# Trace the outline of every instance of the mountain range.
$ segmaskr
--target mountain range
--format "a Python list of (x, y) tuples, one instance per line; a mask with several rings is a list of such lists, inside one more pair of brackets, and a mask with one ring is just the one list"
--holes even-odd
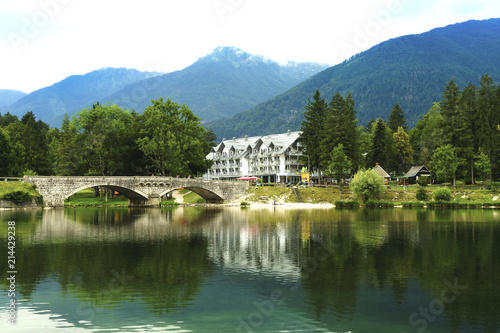
[(26, 93), (17, 90), (1, 89), (0, 90), (0, 108), (10, 105), (21, 98), (27, 95)]
[(72, 115), (83, 108), (89, 107), (98, 101), (102, 104), (110, 102), (121, 107), (141, 112), (150, 104), (152, 99), (168, 98), (180, 104), (185, 104), (204, 121), (224, 118), (252, 107), (283, 92), (324, 69), (329, 66), (312, 63), (290, 63), (283, 65), (261, 56), (252, 55), (234, 47), (219, 47), (190, 66), (182, 70), (169, 73), (143, 72), (134, 69), (116, 68), (106, 68), (83, 75), (71, 76), (51, 86), (36, 91), (21, 98), (9, 106), (0, 109), (1, 113), (9, 112), (20, 117), (31, 109), (37, 118), (54, 127), (59, 127), (65, 113)]
[(437, 102), (442, 99), (442, 92), (451, 78), (462, 88), (470, 82), (477, 85), (482, 74), (488, 73), (496, 81), (500, 80), (500, 18), (479, 21), (473, 20), (435, 29), (421, 34), (403, 36), (383, 42), (335, 66), (329, 68), (315, 75), (287, 91), (247, 111), (239, 113), (226, 119), (205, 124), (214, 130), (219, 139), (223, 138), (262, 135), (298, 130), (303, 119), (304, 107), (318, 88), (322, 96), (328, 103), (337, 91), (345, 97), (349, 91), (354, 98), (359, 124), (364, 125), (371, 119), (382, 118), (386, 121), (396, 101), (402, 108), (410, 127)]

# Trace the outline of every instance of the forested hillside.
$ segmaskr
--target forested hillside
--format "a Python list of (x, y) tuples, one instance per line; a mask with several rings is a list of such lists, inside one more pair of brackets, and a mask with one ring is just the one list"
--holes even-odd
[(239, 113), (228, 119), (212, 122), (206, 125), (213, 129), (219, 139), (226, 137), (240, 137), (244, 135), (261, 135), (299, 129), (303, 117), (304, 107), (317, 88), (328, 101), (338, 92), (345, 97), (349, 91), (356, 102), (356, 108), (359, 124), (364, 125), (372, 119), (379, 117), (387, 120), (393, 106), (397, 102), (401, 107), (411, 129), (419, 118), (429, 110), (434, 102), (441, 100), (442, 89), (451, 78), (461, 87), (465, 87), (469, 81), (477, 85), (481, 76), (486, 73), (495, 78), (500, 77), (500, 63), (497, 58), (500, 53), (500, 18), (481, 21), (470, 21), (432, 30), (423, 34), (405, 36), (386, 41), (340, 64), (327, 69), (285, 92), (247, 111)]

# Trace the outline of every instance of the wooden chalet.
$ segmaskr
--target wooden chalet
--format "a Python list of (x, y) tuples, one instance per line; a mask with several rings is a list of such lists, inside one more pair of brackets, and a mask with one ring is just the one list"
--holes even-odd
[(430, 171), (423, 165), (419, 166), (412, 166), (411, 168), (403, 177), (407, 183), (411, 184), (415, 184), (419, 177), (430, 177)]
[(384, 178), (384, 182), (386, 185), (388, 184), (390, 179), (391, 179), (390, 175), (378, 164), (380, 163), (376, 163), (376, 166), (373, 168)]

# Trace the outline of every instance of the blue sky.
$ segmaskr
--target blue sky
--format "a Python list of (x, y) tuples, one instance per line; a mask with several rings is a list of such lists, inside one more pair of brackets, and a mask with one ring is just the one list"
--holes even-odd
[(277, 61), (313, 61), (334, 65), (353, 55), (385, 40), (403, 35), (421, 33), (431, 29), (469, 20), (500, 17), (500, 2), (495, 0), (462, 1), (458, 0), (306, 0), (143, 0), (139, 1), (119, 0), (3, 0), (0, 4), (0, 89), (14, 89), (29, 92), (52, 84), (74, 74), (83, 74), (104, 67), (123, 67), (149, 71), (167, 72), (184, 68), (219, 46), (236, 46), (247, 52), (266, 56)]

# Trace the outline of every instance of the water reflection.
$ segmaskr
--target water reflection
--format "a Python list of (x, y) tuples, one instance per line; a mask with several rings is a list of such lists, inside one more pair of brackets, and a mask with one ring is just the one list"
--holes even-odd
[[(303, 210), (276, 208), (244, 209), (236, 208), (179, 208), (167, 210), (121, 209), (73, 209), (19, 212), (0, 211), (1, 221), (16, 220), (18, 284), (25, 312), (52, 315), (50, 322), (70, 327), (91, 330), (118, 328), (123, 331), (171, 330), (216, 331), (271, 331), (282, 330), (377, 331), (392, 332), (426, 330), (431, 332), (480, 330), (494, 332), (499, 329), (500, 313), (495, 304), (499, 295), (497, 273), (500, 267), (498, 215), (495, 210), (405, 210), (401, 209)], [(438, 302), (449, 284), (460, 287), (453, 302)], [(6, 262), (0, 261), (0, 285), (6, 286)], [(418, 311), (442, 303), (442, 308), (432, 308), (432, 322)], [(7, 243), (2, 239), (0, 246), (2, 253), (7, 253)], [(282, 295), (279, 302), (270, 301), (277, 291)], [(0, 328), (6, 326), (6, 318), (0, 318)]]

